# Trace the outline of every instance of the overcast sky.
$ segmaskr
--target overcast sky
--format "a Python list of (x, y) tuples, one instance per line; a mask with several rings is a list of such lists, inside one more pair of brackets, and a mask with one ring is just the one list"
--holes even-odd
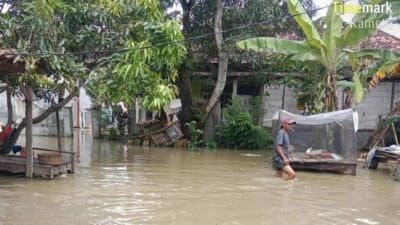
[[(398, 38), (400, 38), (400, 25), (396, 24), (394, 24), (382, 23), (379, 27), (379, 29)], [(317, 8), (324, 7), (328, 6), (331, 2), (333, 0), (314, 0), (315, 5), (316, 3)], [(348, 14), (350, 13), (342, 15), (342, 19), (346, 22), (350, 23), (354, 15), (355, 14)], [(322, 17), (322, 16), (326, 15), (327, 11), (327, 9), (322, 9), (317, 11), (316, 18)], [(346, 3), (356, 4), (359, 2), (356, 0), (350, 0)]]
[[(317, 8), (325, 7), (329, 6), (329, 4), (333, 1), (331, 0), (314, 0), (315, 5), (316, 3)], [(349, 13), (342, 15), (342, 19), (347, 22), (349, 22), (351, 21), (354, 14), (350, 14)], [(327, 11), (327, 8), (319, 10), (318, 11), (316, 15), (316, 18), (318, 18), (326, 15)], [(345, 3), (358, 4), (358, 1), (356, 0), (349, 0)]]

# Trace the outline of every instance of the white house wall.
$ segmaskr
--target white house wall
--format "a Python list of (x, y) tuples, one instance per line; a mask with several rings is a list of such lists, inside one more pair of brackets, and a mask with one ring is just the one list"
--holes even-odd
[[(86, 128), (90, 129), (92, 126), (92, 120), (91, 109), (92, 103), (90, 98), (87, 94), (85, 90), (81, 87), (79, 97), (79, 112), (74, 116), (79, 116), (79, 124), (78, 128)], [(60, 111), (61, 136), (73, 136), (73, 124), (72, 122), (73, 118), (72, 107), (73, 101), (69, 101)], [(56, 117), (54, 112), (50, 116), (41, 122), (33, 125), (33, 135), (53, 136), (57, 135), (56, 122)], [(21, 101), (14, 97), (12, 98), (13, 112), (13, 120), (19, 123), (25, 116), (25, 104)], [(6, 92), (2, 92), (4, 93), (0, 93), (0, 120), (4, 125), (7, 121), (7, 103)], [(44, 111), (49, 105), (44, 102), (39, 100), (34, 102), (33, 107), (33, 115), (34, 117), (38, 115)]]

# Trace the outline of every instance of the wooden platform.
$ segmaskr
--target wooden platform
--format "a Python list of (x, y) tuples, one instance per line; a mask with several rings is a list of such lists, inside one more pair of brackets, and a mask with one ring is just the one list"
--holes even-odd
[[(74, 172), (74, 167), (73, 152), (68, 152), (63, 151), (60, 153), (68, 153), (73, 157), (68, 157), (64, 159), (62, 164), (56, 165), (44, 165), (40, 164), (37, 158), (34, 158), (33, 167), (33, 172), (34, 176), (39, 176), (44, 178), (53, 179), (55, 176)], [(19, 174), (25, 174), (26, 168), (26, 158), (24, 157), (9, 155), (0, 155), (0, 171), (4, 171)], [(37, 148), (33, 150), (40, 151), (55, 151), (57, 150), (43, 149), (37, 149)]]
[(329, 172), (345, 174), (352, 175), (356, 175), (357, 162), (343, 160), (327, 159), (322, 159), (310, 158), (310, 156), (305, 153), (296, 152), (289, 155), (289, 159), (291, 167), (295, 170), (307, 170), (314, 171)]
[(395, 151), (382, 147), (377, 147), (376, 146), (374, 155), (368, 167), (368, 168), (373, 169), (377, 169), (379, 163), (386, 163), (390, 160), (391, 164), (395, 164), (399, 166), (397, 167), (400, 167), (400, 151)]
[(392, 174), (393, 179), (397, 181), (400, 181), (400, 151), (388, 148), (382, 147), (377, 147), (372, 149), (371, 149), (369, 153), (368, 154), (367, 161), (367, 165), (369, 169), (377, 169), (379, 163), (385, 163), (390, 166), (389, 167), (393, 173)]

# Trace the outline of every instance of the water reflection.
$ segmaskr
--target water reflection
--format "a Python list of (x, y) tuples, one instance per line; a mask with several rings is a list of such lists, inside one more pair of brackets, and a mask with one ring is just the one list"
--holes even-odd
[[(347, 176), (319, 173), (298, 172), (298, 179), (287, 183), (272, 176), (274, 172), (269, 162), (270, 154), (266, 152), (254, 152), (227, 150), (193, 152), (163, 148), (145, 148), (101, 140), (92, 140), (90, 133), (78, 132), (73, 139), (64, 139), (63, 148), (76, 150), (79, 161), (76, 170), (76, 174), (58, 177), (51, 181), (38, 179), (30, 180), (14, 176), (0, 175), (0, 225), (21, 224), (61, 225), (66, 224), (218, 224), (397, 224), (400, 218), (400, 183), (391, 180), (386, 170), (371, 171), (359, 168), (357, 176)], [(33, 146), (53, 148), (57, 147), (56, 138), (43, 138), (35, 137)]]

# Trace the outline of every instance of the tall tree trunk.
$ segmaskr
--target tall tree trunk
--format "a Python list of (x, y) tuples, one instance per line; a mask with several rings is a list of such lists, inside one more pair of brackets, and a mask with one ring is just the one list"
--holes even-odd
[(346, 88), (345, 91), (345, 97), (343, 105), (343, 109), (348, 109), (352, 107), (353, 101), (353, 92), (351, 88)]
[(25, 98), (25, 113), (26, 135), (26, 142), (25, 146), (27, 155), (26, 156), (26, 172), (25, 176), (28, 178), (32, 178), (33, 176), (33, 158), (32, 139), (32, 135), (33, 113), (33, 99), (34, 95), (33, 93), (33, 89), (30, 83), (25, 83), (25, 85), (21, 86), (21, 88), (24, 94)]
[[(182, 63), (179, 70), (178, 83), (179, 90), (182, 107), (182, 112), (179, 119), (182, 125), (192, 120), (192, 115), (191, 108), (193, 103), (192, 102), (191, 84), (190, 75), (187, 71), (186, 64)], [(186, 39), (191, 35), (189, 33), (190, 29), (190, 13), (193, 6), (195, 0), (179, 0), (183, 10), (182, 22), (183, 26), (183, 33)], [(188, 137), (189, 133), (186, 126), (182, 126), (184, 134)], [(190, 47), (188, 47), (188, 51), (190, 51)]]
[(223, 5), (222, 0), (217, 0), (217, 4), (216, 11), (214, 28), (216, 44), (218, 49), (218, 77), (216, 85), (206, 107), (206, 112), (204, 117), (203, 117), (201, 125), (203, 127), (211, 111), (219, 100), (222, 93), (225, 87), (227, 74), (228, 60), (228, 56), (227, 52), (223, 49), (224, 45), (224, 41), (222, 31), (222, 25)]
[(215, 128), (215, 124), (218, 124), (221, 120), (221, 103), (219, 102), (217, 102), (214, 107), (211, 111), (205, 122), (203, 130), (203, 143), (207, 143), (209, 141), (215, 141), (215, 137), (217, 132)]

